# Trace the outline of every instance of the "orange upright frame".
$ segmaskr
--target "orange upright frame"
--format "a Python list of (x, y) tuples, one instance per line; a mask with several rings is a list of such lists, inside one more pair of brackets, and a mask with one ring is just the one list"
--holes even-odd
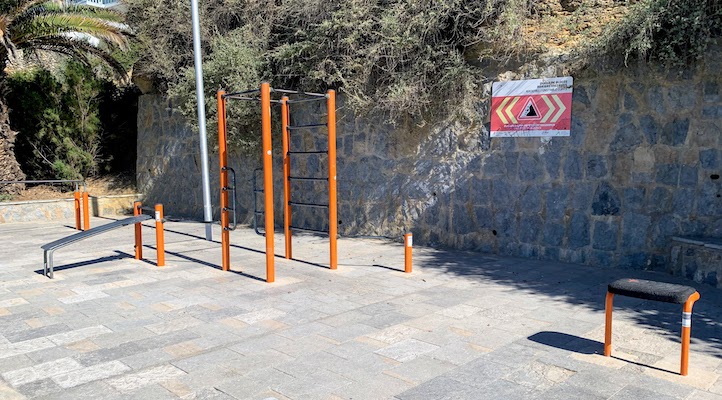
[(219, 159), (220, 181), (220, 205), (221, 227), (222, 257), (222, 270), (227, 272), (230, 268), (230, 239), (228, 211), (228, 179), (226, 121), (226, 105), (225, 92), (221, 90), (217, 92), (218, 112), (218, 121)]
[(291, 209), (289, 202), (291, 201), (291, 192), (289, 176), (290, 176), (290, 154), (289, 156), (290, 140), (288, 126), (290, 124), (288, 103), (289, 97), (283, 96), (281, 100), (282, 148), (283, 155), (284, 187), (284, 224), (285, 246), (285, 259), (292, 259), (292, 232), (290, 226), (292, 218)]
[(270, 283), (275, 281), (274, 250), (274, 221), (273, 198), (272, 157), (271, 126), (271, 88), (268, 82), (261, 83), (261, 107), (263, 156), (264, 192), (265, 206), (264, 204), (265, 227), (266, 251), (266, 281)]
[(329, 90), (327, 94), (327, 111), (328, 117), (327, 121), (328, 131), (328, 163), (329, 185), (329, 226), (330, 248), (330, 269), (334, 270), (337, 269), (337, 211), (336, 156), (336, 98), (334, 90)]

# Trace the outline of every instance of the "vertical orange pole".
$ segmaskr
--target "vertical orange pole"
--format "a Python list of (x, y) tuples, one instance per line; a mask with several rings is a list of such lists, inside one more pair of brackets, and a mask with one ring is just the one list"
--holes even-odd
[(284, 190), (284, 222), (285, 244), (285, 259), (292, 259), (292, 232), (290, 228), (291, 222), (291, 208), (289, 203), (291, 194), (290, 182), (289, 178), (290, 174), (290, 157), (289, 153), (290, 143), (290, 138), (288, 128), (287, 128), (290, 123), (289, 107), (288, 103), (289, 97), (283, 96), (281, 100), (282, 145), (283, 156)]
[(413, 238), (412, 233), (408, 233), (404, 235), (405, 259), (405, 264), (404, 273), (412, 273), (412, 254)]
[(680, 374), (684, 376), (688, 375), (690, 339), (691, 335), (691, 318), (693, 305), (700, 297), (699, 293), (695, 291), (684, 304), (683, 308), (682, 329), (682, 336), (681, 340), (682, 344), (681, 357), (681, 363)]
[(80, 197), (80, 193), (77, 188), (74, 192), (74, 200), (75, 220), (76, 230), (81, 230), (81, 216)]
[(220, 189), (220, 204), (222, 255), (222, 270), (227, 272), (230, 268), (230, 238), (228, 210), (228, 193), (227, 189), (228, 185), (227, 156), (226, 116), (226, 106), (225, 91), (219, 90), (217, 93), (218, 130), (219, 150)]
[(272, 164), (271, 121), (271, 112), (270, 85), (267, 81), (261, 84), (261, 103), (263, 158), (264, 186), (264, 204), (265, 228), (266, 250), (266, 281), (270, 283), (275, 281), (274, 250), (274, 222)]
[(612, 320), (613, 304), (613, 300), (614, 294), (609, 292), (608, 292), (606, 296), (605, 309), (606, 316), (605, 327), (605, 336), (604, 351), (604, 355), (608, 357), (611, 356), (612, 334)]
[(162, 204), (155, 204), (155, 214), (156, 236), (157, 262), (157, 266), (160, 267), (165, 265), (164, 237), (164, 224), (163, 220), (164, 216)]
[(90, 229), (89, 203), (89, 199), (88, 192), (86, 191), (82, 193), (83, 210), (84, 224), (84, 230), (86, 230)]
[(330, 269), (334, 270), (337, 269), (337, 198), (336, 165), (336, 95), (334, 90), (327, 91), (327, 111), (328, 117), (327, 121), (328, 133), (328, 151), (329, 207), (329, 225), (330, 247)]
[[(135, 244), (134, 248), (135, 252), (135, 259), (138, 260), (142, 259), (142, 227), (141, 223), (135, 223)], [(140, 201), (135, 201), (133, 207), (133, 212), (134, 216), (139, 216), (141, 213), (141, 207), (142, 205)]]

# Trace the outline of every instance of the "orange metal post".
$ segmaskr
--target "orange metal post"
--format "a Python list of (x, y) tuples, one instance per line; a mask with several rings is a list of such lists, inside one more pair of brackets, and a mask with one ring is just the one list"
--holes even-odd
[(290, 120), (289, 106), (287, 102), (290, 99), (284, 95), (281, 100), (281, 112), (282, 134), (283, 167), (284, 177), (284, 201), (283, 205), (284, 209), (284, 222), (285, 244), (285, 259), (292, 259), (292, 232), (290, 228), (291, 222), (290, 191), (291, 190), (289, 178), (290, 174), (290, 158), (289, 154), (290, 142), (288, 127)]
[(328, 116), (327, 120), (328, 132), (328, 151), (329, 207), (329, 226), (330, 248), (330, 269), (334, 270), (337, 269), (337, 198), (336, 165), (336, 95), (334, 90), (327, 91), (327, 112)]
[(412, 233), (408, 233), (404, 235), (405, 259), (405, 264), (404, 273), (412, 273), (412, 252), (413, 238)]
[[(135, 252), (135, 259), (138, 260), (142, 259), (142, 227), (141, 223), (136, 223), (134, 229), (135, 227), (135, 244), (134, 248)], [(133, 207), (133, 213), (135, 217), (141, 214), (141, 207), (142, 205), (140, 201), (135, 201)]]
[(604, 355), (608, 357), (611, 356), (612, 332), (612, 322), (613, 300), (614, 294), (609, 292), (606, 294), (605, 314), (606, 312), (605, 332)]
[(264, 181), (264, 204), (265, 226), (266, 252), (266, 281), (270, 283), (275, 281), (274, 250), (274, 221), (272, 163), (271, 122), (271, 112), (270, 85), (267, 81), (261, 84), (261, 106), (262, 128), (263, 163)]
[(87, 191), (82, 193), (83, 211), (84, 226), (84, 230), (86, 230), (90, 229), (89, 203), (89, 198), (88, 193)]
[(688, 298), (683, 307), (682, 330), (682, 338), (681, 363), (680, 374), (684, 376), (688, 375), (690, 339), (691, 335), (691, 318), (693, 305), (700, 297), (700, 293), (696, 292)]
[(230, 268), (230, 238), (228, 210), (228, 193), (227, 189), (228, 185), (227, 156), (226, 119), (226, 106), (225, 91), (221, 90), (217, 92), (218, 112), (218, 121), (219, 159), (220, 181), (220, 204), (222, 255), (222, 270), (227, 272)]
[(157, 266), (160, 267), (165, 265), (164, 237), (164, 224), (163, 220), (164, 216), (162, 204), (156, 204), (155, 207), (156, 240), (157, 258)]
[(81, 230), (81, 215), (80, 196), (81, 196), (80, 192), (76, 189), (74, 192), (74, 204), (75, 216), (76, 228), (77, 230)]

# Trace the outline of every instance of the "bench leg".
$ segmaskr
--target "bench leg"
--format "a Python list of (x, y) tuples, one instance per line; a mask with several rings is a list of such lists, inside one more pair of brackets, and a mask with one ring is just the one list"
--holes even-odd
[(613, 300), (614, 294), (609, 292), (608, 292), (606, 296), (605, 309), (606, 318), (605, 325), (605, 335), (604, 352), (604, 356), (611, 357), (612, 333), (612, 322)]
[(693, 305), (700, 297), (699, 293), (695, 291), (684, 304), (682, 316), (682, 331), (681, 344), (682, 348), (681, 353), (681, 362), (680, 375), (684, 376), (688, 375), (690, 338), (691, 336), (691, 318)]

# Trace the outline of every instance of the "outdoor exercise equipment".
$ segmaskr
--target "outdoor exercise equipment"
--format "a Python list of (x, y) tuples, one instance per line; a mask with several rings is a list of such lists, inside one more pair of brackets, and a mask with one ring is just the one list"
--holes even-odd
[(608, 357), (611, 356), (613, 298), (614, 294), (648, 300), (679, 304), (683, 304), (682, 320), (681, 359), (680, 375), (684, 376), (688, 375), (688, 366), (691, 329), (691, 318), (693, 305), (700, 298), (700, 294), (693, 287), (681, 285), (638, 279), (620, 279), (609, 284), (605, 303), (606, 313), (604, 355)]
[[(294, 230), (328, 234), (330, 239), (330, 269), (337, 269), (337, 205), (336, 182), (336, 114), (335, 91), (329, 90), (324, 94), (272, 88), (269, 83), (262, 83), (260, 88), (240, 92), (230, 93), (221, 90), (217, 93), (218, 109), (219, 138), (221, 223), (222, 231), (222, 268), (225, 272), (230, 269), (230, 231), (234, 230), (237, 224), (235, 171), (228, 166), (226, 104), (228, 99), (259, 101), (261, 108), (263, 176), (264, 180), (263, 189), (258, 188), (255, 183), (255, 175), (257, 170), (253, 171), (254, 179), (253, 191), (254, 201), (254, 229), (266, 238), (266, 282), (275, 281), (274, 250), (273, 168), (271, 134), (271, 105), (281, 105), (281, 132), (283, 140), (284, 214), (285, 258), (292, 259), (292, 234)], [(328, 181), (328, 204), (295, 201), (291, 200), (291, 184), (295, 181)], [(290, 151), (290, 134), (296, 130), (311, 130), (325, 128), (328, 132), (328, 148), (309, 151)], [(328, 167), (327, 176), (291, 176), (291, 157), (311, 154), (328, 155)], [(327, 122), (302, 125), (291, 125), (291, 104), (325, 101), (327, 110)], [(327, 208), (329, 213), (328, 231), (313, 229), (292, 225), (292, 207)], [(257, 210), (255, 196), (259, 193), (264, 193), (264, 211)], [(262, 234), (258, 229), (256, 218), (260, 213), (264, 215), (265, 230)], [(281, 99), (272, 99), (272, 94), (281, 94)], [(229, 186), (229, 174), (233, 184)], [(233, 225), (229, 213), (233, 213)], [(233, 203), (229, 205), (229, 194)]]
[[(41, 246), (44, 252), (44, 275), (51, 279), (54, 277), (53, 252), (58, 249), (80, 241), (115, 229), (133, 224), (135, 225), (135, 259), (142, 259), (142, 247), (141, 222), (155, 218), (156, 226), (156, 236), (157, 266), (165, 266), (163, 215), (163, 208), (162, 204), (156, 204), (155, 208), (143, 207), (140, 202), (134, 202), (134, 216), (119, 220), (77, 233), (57, 240)], [(141, 213), (144, 211), (149, 211), (154, 212), (154, 216)]]

